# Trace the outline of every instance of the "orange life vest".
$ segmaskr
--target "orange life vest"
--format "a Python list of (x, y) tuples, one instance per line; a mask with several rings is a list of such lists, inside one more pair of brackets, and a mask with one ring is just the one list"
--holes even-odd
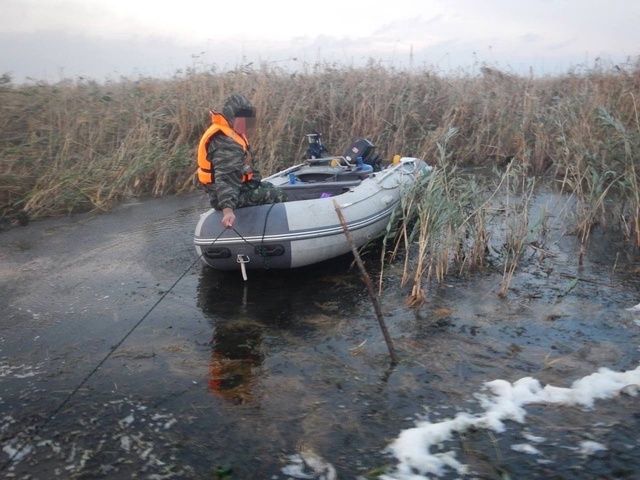
[[(208, 159), (207, 154), (208, 146), (211, 140), (216, 134), (220, 133), (230, 138), (240, 145), (245, 153), (247, 152), (249, 147), (248, 142), (245, 136), (235, 131), (229, 124), (226, 118), (221, 114), (217, 112), (211, 112), (211, 125), (204, 133), (199, 143), (197, 155), (198, 167), (197, 173), (199, 182), (204, 185), (209, 185), (214, 183), (214, 169), (213, 162)], [(243, 173), (242, 178), (242, 182), (248, 182), (253, 178), (253, 174), (250, 170), (248, 173)]]

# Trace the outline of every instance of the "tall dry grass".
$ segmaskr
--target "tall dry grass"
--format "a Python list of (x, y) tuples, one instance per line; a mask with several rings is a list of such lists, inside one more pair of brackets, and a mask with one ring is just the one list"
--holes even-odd
[[(482, 75), (440, 76), (428, 71), (404, 72), (373, 65), (363, 69), (320, 67), (293, 74), (271, 68), (253, 69), (242, 68), (226, 73), (185, 71), (168, 80), (145, 78), (98, 82), (80, 79), (15, 86), (3, 75), (0, 87), (0, 210), (5, 216), (20, 210), (34, 217), (91, 209), (106, 209), (124, 197), (165, 194), (191, 189), (195, 146), (208, 121), (208, 109), (219, 107), (230, 92), (243, 92), (254, 102), (260, 113), (255, 148), (258, 167), (267, 173), (302, 158), (304, 149), (303, 134), (313, 130), (322, 131), (326, 142), (337, 154), (356, 136), (368, 136), (387, 158), (398, 152), (432, 159), (438, 155), (437, 140), (453, 127), (459, 132), (448, 147), (455, 165), (505, 164), (514, 159), (532, 173), (551, 171), (566, 181), (564, 185), (585, 199), (594, 192), (614, 189), (628, 198), (626, 209), (617, 213), (634, 242), (639, 243), (637, 150), (640, 136), (637, 100), (640, 96), (640, 68), (630, 68), (616, 72), (593, 71), (587, 74), (540, 79), (512, 76), (484, 67)], [(602, 212), (598, 201), (588, 200), (593, 208), (582, 216), (593, 225), (593, 211)], [(599, 177), (597, 185), (589, 185), (594, 172)]]

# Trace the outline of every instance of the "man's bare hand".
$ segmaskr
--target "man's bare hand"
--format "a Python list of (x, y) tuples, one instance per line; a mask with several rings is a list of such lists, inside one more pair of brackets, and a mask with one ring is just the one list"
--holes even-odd
[(223, 217), (221, 221), (223, 227), (226, 228), (232, 228), (235, 222), (235, 215), (233, 209), (229, 208), (224, 208), (223, 211)]

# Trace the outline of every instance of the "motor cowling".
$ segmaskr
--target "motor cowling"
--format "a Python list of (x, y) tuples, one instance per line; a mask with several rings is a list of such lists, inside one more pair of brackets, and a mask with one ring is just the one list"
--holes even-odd
[(362, 138), (364, 139), (358, 139), (353, 142), (345, 152), (343, 156), (351, 163), (356, 163), (360, 157), (363, 163), (370, 165), (373, 169), (373, 171), (381, 171), (381, 159), (375, 152), (376, 147), (370, 140)]

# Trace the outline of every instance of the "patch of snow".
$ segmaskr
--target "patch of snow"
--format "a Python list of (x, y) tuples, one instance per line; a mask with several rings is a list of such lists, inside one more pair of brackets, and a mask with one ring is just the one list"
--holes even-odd
[(331, 480), (337, 480), (337, 474), (335, 469), (331, 464), (327, 462), (314, 452), (308, 449), (305, 449), (298, 454), (289, 456), (289, 464), (281, 469), (282, 473), (296, 479)]
[[(75, 442), (73, 442), (71, 447), (71, 451), (66, 461), (66, 463), (73, 463), (73, 462), (75, 459), (76, 454), (77, 450)], [(67, 469), (69, 469), (68, 465), (66, 468)]]
[(538, 455), (542, 453), (539, 450), (533, 446), (529, 444), (524, 443), (522, 444), (515, 444), (511, 445), (511, 449), (518, 452), (534, 455)]
[(525, 431), (522, 435), (525, 439), (535, 443), (540, 443), (545, 441), (546, 439), (545, 437), (537, 436), (534, 435), (526, 432)]
[(634, 312), (640, 312), (640, 303), (632, 307), (626, 309), (627, 311)]
[(28, 455), (33, 451), (33, 446), (29, 445), (25, 445), (18, 449), (10, 445), (5, 445), (2, 449), (9, 457), (12, 463), (17, 463), (24, 459)]
[(140, 458), (141, 458), (144, 460), (146, 460), (150, 453), (152, 452), (153, 448), (152, 446), (145, 450), (140, 454)]
[(632, 384), (625, 386), (621, 391), (621, 393), (634, 397), (638, 395), (640, 389), (640, 385), (636, 384)]
[(131, 439), (128, 435), (123, 435), (120, 439), (120, 444), (121, 448), (127, 452), (129, 452), (131, 448)]
[[(496, 432), (503, 432), (505, 428), (504, 421), (511, 420), (521, 423), (525, 421), (526, 412), (524, 406), (531, 404), (556, 404), (569, 406), (576, 405), (591, 408), (596, 400), (611, 398), (618, 395), (628, 385), (640, 384), (640, 365), (636, 369), (623, 372), (616, 372), (606, 368), (600, 368), (597, 372), (577, 380), (568, 388), (549, 385), (542, 387), (539, 381), (531, 377), (524, 377), (512, 383), (500, 379), (485, 383), (485, 388), (491, 393), (475, 395), (485, 411), (477, 414), (460, 412), (455, 417), (432, 423), (426, 420), (416, 422), (416, 427), (405, 430), (387, 447), (387, 451), (395, 456), (399, 463), (393, 473), (380, 477), (385, 480), (417, 480), (428, 475), (443, 475), (447, 469), (453, 469), (459, 474), (465, 474), (468, 468), (457, 460), (453, 451), (432, 452), (456, 433), (461, 433), (472, 427), (490, 429)], [(637, 392), (629, 391), (632, 395)]]
[(53, 452), (57, 454), (61, 453), (62, 449), (60, 445), (56, 442), (52, 440), (46, 439), (37, 443), (37, 447), (42, 447), (46, 446), (50, 447)]
[(304, 472), (305, 468), (304, 463), (302, 459), (299, 455), (293, 455), (289, 457), (290, 464), (282, 468), (281, 470), (283, 474), (292, 477), (296, 479), (313, 479), (313, 475), (309, 473)]
[(591, 455), (595, 453), (595, 452), (607, 450), (607, 447), (597, 442), (593, 441), (582, 441), (579, 445), (579, 452), (584, 455)]
[(3, 433), (8, 430), (11, 425), (15, 423), (16, 423), (16, 421), (12, 416), (8, 415), (7, 415), (0, 419), (0, 433)]
[(30, 365), (25, 364), (15, 365), (11, 365), (4, 361), (0, 361), (0, 377), (27, 378), (35, 376), (41, 373), (41, 370), (44, 364)]
[(121, 428), (125, 428), (131, 425), (134, 421), (134, 416), (133, 414), (129, 414), (128, 416), (118, 422)]

